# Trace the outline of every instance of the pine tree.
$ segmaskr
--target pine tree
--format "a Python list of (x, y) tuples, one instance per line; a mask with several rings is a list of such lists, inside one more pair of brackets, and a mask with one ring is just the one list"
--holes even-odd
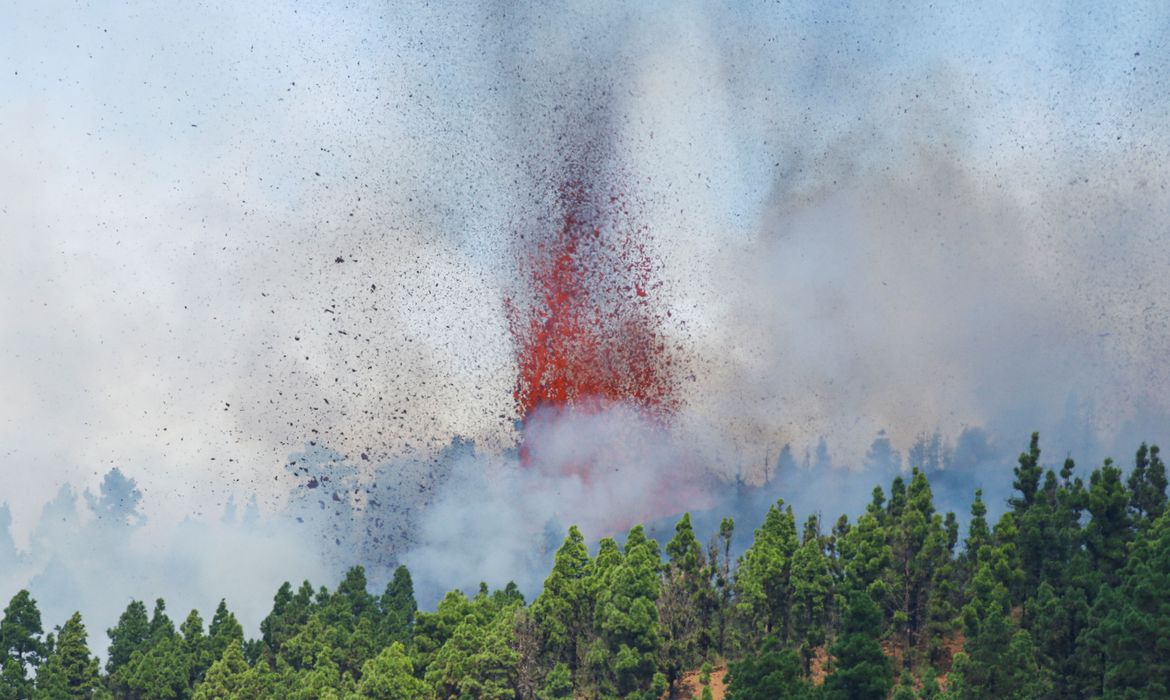
[(417, 674), (424, 675), (434, 657), (453, 634), (455, 630), (467, 617), (475, 612), (472, 602), (460, 591), (456, 590), (447, 593), (439, 603), (434, 612), (419, 612), (416, 621), (411, 652), (413, 666)]
[(1066, 587), (1061, 592), (1046, 580), (1040, 586), (1035, 596), (1027, 602), (1024, 617), (1029, 632), (1037, 647), (1037, 656), (1044, 668), (1051, 670), (1054, 687), (1052, 697), (1058, 700), (1078, 698), (1075, 681), (1080, 671), (1077, 665), (1077, 639), (1087, 622), (1089, 610), (1083, 591), (1075, 587)]
[(372, 700), (428, 700), (433, 697), (430, 685), (414, 677), (412, 664), (401, 642), (395, 641), (381, 651), (377, 657), (366, 662), (362, 669), (362, 678), (357, 688), (357, 692), (360, 697)]
[(53, 651), (38, 672), (34, 697), (38, 700), (80, 700), (94, 697), (100, 686), (98, 660), (90, 654), (87, 644), (87, 634), (80, 613), (74, 613), (58, 633)]
[(1135, 465), (1127, 482), (1130, 493), (1130, 507), (1133, 521), (1141, 527), (1155, 520), (1165, 511), (1167, 502), (1167, 477), (1158, 446), (1147, 447), (1146, 443), (1141, 443), (1135, 457)]
[(969, 637), (965, 652), (957, 653), (952, 671), (955, 681), (953, 691), (947, 695), (958, 700), (980, 700), (987, 698), (1010, 700), (1032, 700), (1045, 697), (1053, 690), (1048, 670), (1040, 665), (1029, 633), (1015, 627), (1007, 615), (997, 610), (993, 610), (980, 620), (974, 635)]
[(1170, 588), (1170, 515), (1163, 514), (1138, 539), (1118, 585), (1105, 590), (1094, 605), (1090, 622), (1078, 641), (1083, 648), (1079, 661), (1087, 679), (1081, 691), (1089, 695), (1099, 693), (1108, 698), (1170, 697), (1170, 600), (1166, 597)]
[(377, 601), (368, 593), (366, 575), (363, 567), (355, 566), (348, 569), (344, 577), (321, 611), (325, 624), (347, 632), (352, 632), (363, 617), (373, 617), (377, 612)]
[(810, 673), (812, 660), (816, 649), (825, 643), (827, 626), (834, 593), (831, 564), (824, 550), (824, 540), (820, 535), (817, 517), (811, 516), (806, 526), (802, 544), (793, 555), (791, 571), (792, 593), (792, 611), (791, 615), (793, 632), (792, 643), (798, 647), (805, 674)]
[(593, 603), (589, 580), (594, 568), (580, 532), (574, 525), (555, 555), (553, 568), (544, 584), (542, 593), (533, 603), (533, 616), (542, 629), (545, 637), (545, 647), (549, 655), (549, 666), (563, 662), (574, 675), (585, 657), (593, 615)]
[(1043, 470), (1039, 462), (1040, 453), (1039, 444), (1039, 433), (1034, 432), (1031, 438), (1028, 452), (1021, 453), (1018, 460), (1018, 466), (1014, 468), (1015, 480), (1012, 487), (1019, 492), (1019, 496), (1012, 497), (1009, 501), (1018, 517), (1035, 503)]
[[(660, 555), (656, 541), (646, 538), (642, 526), (636, 526), (629, 531), (621, 560), (605, 570), (597, 593), (594, 625), (598, 634), (597, 642), (590, 651), (590, 666), (599, 669), (602, 693), (613, 692), (623, 697), (657, 697), (666, 687), (666, 676), (658, 671), (658, 661), (660, 650), (657, 603), (659, 592)], [(598, 570), (602, 571), (600, 554)]]
[(728, 697), (732, 700), (775, 700), (781, 698), (788, 700), (811, 700), (817, 696), (814, 687), (801, 678), (801, 663), (796, 652), (790, 649), (781, 649), (777, 640), (773, 635), (764, 640), (760, 654), (747, 656), (738, 662), (731, 664), (728, 676)]
[(741, 558), (735, 579), (739, 614), (746, 622), (751, 639), (759, 639), (776, 633), (784, 644), (789, 640), (792, 592), (791, 581), (792, 558), (798, 547), (794, 516), (791, 508), (785, 508), (782, 500), (769, 509), (760, 528), (756, 530), (754, 541)]
[(234, 644), (225, 646), (222, 658), (218, 660), (209, 668), (203, 681), (195, 690), (193, 700), (220, 700), (237, 697), (240, 690), (244, 684), (246, 674), (249, 668), (243, 656), (242, 647)]
[(468, 615), (455, 629), (450, 637), (436, 654), (426, 671), (426, 682), (430, 684), (439, 698), (473, 697), (488, 700), (501, 700), (515, 697), (514, 689), (517, 678), (519, 655), (512, 647), (512, 625), (517, 603), (496, 612), (495, 617), (486, 623), (474, 615)]
[(881, 613), (875, 603), (864, 592), (854, 592), (851, 596), (843, 619), (841, 635), (830, 650), (834, 659), (832, 673), (826, 678), (823, 689), (824, 700), (884, 700), (893, 685), (893, 670), (890, 662), (883, 653), (879, 643)]
[(565, 663), (557, 663), (546, 676), (544, 684), (538, 696), (542, 700), (559, 700), (572, 698), (574, 689), (570, 670)]
[(379, 608), (382, 617), (381, 630), (382, 645), (387, 645), (396, 641), (407, 643), (410, 639), (417, 610), (412, 579), (409, 570), (404, 566), (398, 566), (379, 601)]
[(1092, 567), (1098, 580), (1113, 585), (1117, 585), (1119, 572), (1124, 565), (1133, 531), (1129, 507), (1130, 497), (1121, 479), (1121, 470), (1113, 466), (1111, 459), (1106, 459), (1104, 465), (1091, 474), (1086, 507), (1092, 517), (1084, 530), (1085, 546), (1092, 560)]
[(181, 642), (180, 647), (188, 662), (188, 684), (191, 688), (201, 679), (206, 671), (216, 659), (211, 658), (210, 641), (204, 633), (203, 621), (197, 610), (192, 609), (180, 627)]
[(908, 660), (914, 662), (911, 653), (924, 650), (927, 645), (925, 635), (930, 622), (936, 570), (950, 560), (946, 545), (947, 537), (941, 516), (935, 512), (932, 492), (924, 473), (915, 467), (900, 515), (893, 517), (891, 540), (896, 586), (895, 590), (900, 594), (900, 603), (894, 621), (901, 628)]
[(948, 690), (948, 696), (963, 700), (990, 697), (1019, 699), (1044, 697), (1052, 689), (1048, 671), (1040, 666), (1030, 635), (1016, 626), (1011, 617), (1013, 592), (1025, 578), (1015, 546), (1016, 534), (1013, 513), (1005, 513), (996, 527), (993, 545), (983, 546), (979, 562), (979, 568), (968, 584), (968, 603), (963, 607), (962, 614), (967, 641), (964, 652), (956, 655), (952, 672), (956, 680), (953, 688)]
[(112, 674), (129, 661), (134, 652), (145, 649), (150, 639), (150, 626), (144, 603), (140, 601), (132, 601), (121, 615), (116, 626), (106, 632), (110, 639), (106, 667), (107, 672)]
[(719, 652), (726, 654), (728, 650), (728, 634), (729, 620), (733, 614), (731, 603), (733, 588), (731, 572), (731, 547), (734, 534), (735, 524), (733, 518), (722, 518), (717, 541), (712, 543), (711, 548), (713, 554), (711, 558), (713, 564), (717, 558), (719, 564), (715, 568), (715, 584), (717, 592), (718, 637), (716, 646)]
[(930, 580), (929, 584), (930, 594), (926, 609), (925, 640), (930, 664), (938, 666), (950, 663), (946, 642), (953, 632), (961, 601), (961, 572), (955, 554), (958, 532), (958, 526), (953, 513), (948, 512), (944, 522), (945, 529), (940, 533), (936, 530), (933, 536), (943, 535), (944, 539), (941, 547), (932, 540), (928, 540), (925, 549), (929, 556), (934, 557), (929, 569)]
[(991, 541), (991, 533), (986, 519), (987, 509), (982, 498), (982, 489), (978, 489), (975, 493), (970, 512), (971, 516), (968, 526), (968, 535), (964, 544), (964, 555), (963, 560), (965, 568), (971, 573), (977, 568), (982, 547), (990, 545)]
[(27, 590), (19, 590), (4, 609), (0, 625), (0, 700), (16, 700), (27, 697), (31, 693), (33, 685), (30, 672), (35, 672), (45, 658), (47, 650), (41, 638), (43, 632), (40, 612), (35, 601)]
[(241, 646), (241, 655), (244, 639), (243, 629), (233, 613), (228, 610), (225, 600), (221, 598), (208, 629), (208, 648), (212, 658), (222, 658), (224, 651), (230, 646)]
[(293, 636), (308, 620), (315, 609), (313, 598), (314, 589), (308, 580), (303, 582), (295, 594), (288, 582), (283, 583), (275, 597), (272, 611), (261, 623), (261, 636), (267, 650), (270, 663), (280, 651), (284, 643)]
[(158, 643), (164, 639), (168, 639), (174, 636), (175, 630), (173, 623), (165, 611), (167, 606), (162, 598), (156, 599), (149, 626), (149, 644), (153, 645)]
[[(134, 699), (147, 698), (154, 700), (175, 700), (190, 697), (192, 657), (184, 652), (181, 641), (172, 636), (163, 638), (144, 652), (136, 652), (128, 663), (115, 674), (118, 680), (115, 696)], [(111, 686), (115, 682), (111, 676)]]
[(692, 667), (704, 658), (715, 642), (713, 638), (712, 619), (716, 602), (702, 549), (693, 531), (689, 514), (684, 514), (675, 527), (675, 535), (665, 547), (669, 560), (663, 572), (658, 603), (659, 626), (662, 636), (662, 668), (671, 687), (685, 669)]
[(885, 519), (884, 512), (879, 508), (876, 512), (872, 509), (860, 517), (857, 522), (842, 538), (839, 545), (844, 576), (845, 596), (858, 591), (866, 592), (883, 612), (883, 617), (886, 622), (892, 619), (899, 602), (895, 595), (895, 586), (892, 580), (893, 552), (889, 542), (889, 533), (882, 523)]

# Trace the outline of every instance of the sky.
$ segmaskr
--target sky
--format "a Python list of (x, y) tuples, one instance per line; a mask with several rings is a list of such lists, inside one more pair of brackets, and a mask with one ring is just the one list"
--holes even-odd
[(313, 440), (375, 462), (431, 454), (459, 434), (500, 452), (513, 445), (515, 364), (504, 303), (517, 292), (517, 251), (545, 221), (573, 144), (605, 142), (605, 178), (633, 200), (661, 268), (670, 337), (686, 349), (678, 429), (719, 436), (722, 474), (767, 461), (786, 442), (803, 449), (827, 437), (840, 464), (857, 464), (880, 429), (903, 451), (922, 433), (985, 427), (1008, 452), (1021, 449), (1034, 428), (1053, 436), (1054, 454), (1127, 456), (1140, 440), (1166, 440), (1170, 413), (1170, 177), (1170, 9), (1163, 3), (989, 3), (956, 7), (929, 3), (701, 2), (642, 3), (200, 2), (176, 4), (7, 0), (0, 5), (0, 457), (16, 545), (26, 548), (43, 506), (65, 484), (93, 491), (114, 466), (141, 487), (148, 528), (221, 513), (229, 498), (258, 494), (261, 511), (281, 507), (286, 459)]

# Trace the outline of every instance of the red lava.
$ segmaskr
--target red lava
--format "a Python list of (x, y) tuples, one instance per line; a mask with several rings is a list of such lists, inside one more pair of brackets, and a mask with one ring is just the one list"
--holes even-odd
[[(650, 233), (632, 217), (624, 195), (601, 193), (582, 181), (569, 181), (559, 191), (560, 226), (520, 253), (520, 272), (530, 294), (523, 304), (508, 300), (509, 325), (517, 347), (518, 375), (514, 395), (521, 422), (521, 457), (528, 464), (523, 432), (523, 423), (539, 409), (544, 414), (568, 411), (596, 412), (617, 402), (633, 406), (650, 418), (662, 422), (678, 408), (672, 381), (672, 355), (661, 331), (663, 315), (656, 306), (662, 285), (647, 249)], [(574, 470), (588, 478), (589, 465), (578, 465)]]

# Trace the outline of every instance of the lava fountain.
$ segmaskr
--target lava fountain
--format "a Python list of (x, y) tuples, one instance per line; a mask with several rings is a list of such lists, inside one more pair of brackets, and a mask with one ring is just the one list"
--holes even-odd
[[(537, 436), (547, 435), (550, 424), (602, 414), (620, 407), (626, 417), (623, 423), (638, 422), (662, 431), (679, 405), (674, 389), (675, 352), (662, 330), (670, 311), (661, 311), (663, 285), (650, 250), (650, 233), (631, 212), (629, 201), (622, 193), (596, 187), (581, 178), (562, 184), (557, 193), (555, 224), (539, 234), (519, 254), (520, 278), (526, 289), (523, 301), (509, 300), (507, 308), (511, 332), (516, 344), (518, 371), (514, 397), (520, 420), (520, 452), (523, 465), (550, 468), (541, 462)], [(632, 435), (606, 435), (617, 451), (594, 452), (559, 462), (553, 469), (580, 475), (585, 482), (591, 481), (600, 459), (621, 459)]]

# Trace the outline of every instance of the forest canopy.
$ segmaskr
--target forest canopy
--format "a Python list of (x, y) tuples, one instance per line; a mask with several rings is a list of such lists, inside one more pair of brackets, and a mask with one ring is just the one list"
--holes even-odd
[(107, 634), (109, 645), (104, 663), (91, 652), (92, 635), (79, 612), (48, 629), (32, 594), (22, 589), (10, 599), (0, 620), (0, 700), (273, 698), (494, 699), (725, 697), (738, 699), (1149, 698), (1170, 696), (1170, 517), (1167, 513), (1167, 473), (1157, 446), (1140, 445), (1127, 471), (1107, 460), (1084, 477), (1070, 458), (1057, 470), (1042, 466), (1037, 434), (1014, 468), (1013, 491), (1005, 512), (992, 524), (981, 490), (973, 494), (964, 532), (955, 513), (938, 513), (927, 474), (916, 467), (875, 488), (865, 511), (826, 522), (818, 513), (799, 519), (782, 499), (771, 506), (742, 554), (731, 545), (738, 524), (726, 517), (713, 533), (698, 533), (685, 513), (661, 544), (636, 525), (623, 538), (603, 537), (592, 550), (577, 527), (570, 527), (538, 595), (528, 602), (517, 587), (449, 592), (433, 610), (418, 610), (409, 569), (400, 565), (383, 591), (373, 593), (361, 566), (348, 570), (335, 589), (284, 583), (255, 637), (248, 634), (223, 600), (206, 623), (198, 610), (173, 619), (164, 599), (131, 602)]

